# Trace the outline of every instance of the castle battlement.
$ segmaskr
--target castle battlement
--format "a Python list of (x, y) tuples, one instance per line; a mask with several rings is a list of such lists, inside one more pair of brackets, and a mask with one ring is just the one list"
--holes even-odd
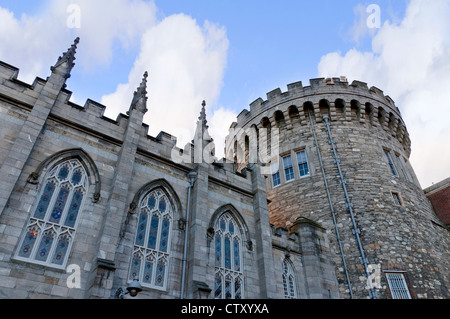
[[(56, 101), (48, 118), (59, 124), (97, 136), (111, 144), (119, 147), (124, 143), (125, 132), (130, 120), (129, 114), (119, 113), (115, 119), (104, 116), (107, 106), (88, 98), (83, 106), (70, 101), (73, 92), (64, 88), (51, 97)], [(27, 112), (31, 111), (36, 100), (48, 80), (37, 77), (31, 85), (17, 79), (20, 69), (0, 61), (0, 98), (19, 107)], [(191, 142), (181, 148), (176, 145), (177, 137), (163, 131), (154, 136), (148, 135), (149, 125), (143, 122), (138, 133), (142, 137), (139, 142), (138, 148), (141, 154), (149, 155), (148, 150), (152, 150), (152, 155), (167, 160), (171, 159), (174, 153), (185, 159), (191, 155), (186, 155), (194, 152), (194, 146)], [(237, 172), (233, 163), (226, 163), (225, 159), (216, 159), (215, 159), (216, 172), (234, 175), (238, 178), (250, 179), (245, 173)], [(193, 164), (189, 161), (184, 161), (179, 165), (186, 170), (192, 169)]]
[[(367, 124), (372, 127), (378, 127), (383, 129), (391, 136), (398, 139), (408, 157), (411, 151), (409, 135), (399, 109), (391, 98), (378, 88), (373, 86), (369, 87), (367, 83), (355, 80), (350, 85), (345, 77), (323, 78), (310, 79), (310, 86), (303, 86), (302, 82), (296, 82), (287, 85), (287, 91), (283, 92), (278, 88), (267, 93), (266, 100), (259, 98), (250, 104), (250, 109), (244, 109), (237, 117), (237, 121), (230, 126), (230, 132), (236, 132), (240, 129), (254, 126), (258, 129), (265, 127), (291, 128), (299, 125), (304, 126), (309, 124), (308, 114), (311, 114), (315, 122), (322, 122), (322, 118), (325, 114), (333, 121), (358, 122), (362, 125)], [(227, 144), (234, 137), (230, 135), (227, 140)]]
[(287, 91), (283, 92), (278, 88), (271, 91), (266, 94), (266, 101), (260, 97), (250, 104), (250, 111), (245, 109), (237, 116), (237, 124), (242, 125), (246, 123), (249, 118), (273, 108), (282, 108), (282, 104), (293, 102), (298, 99), (303, 99), (307, 102), (317, 103), (315, 96), (330, 94), (337, 95), (341, 94), (346, 95), (354, 95), (354, 98), (359, 99), (361, 104), (366, 104), (361, 100), (370, 100), (373, 104), (377, 104), (388, 112), (394, 113), (397, 117), (402, 118), (399, 109), (395, 106), (395, 102), (388, 96), (384, 94), (382, 90), (373, 86), (369, 88), (367, 83), (355, 80), (350, 85), (344, 76), (339, 78), (318, 78), (309, 80), (310, 86), (303, 86), (301, 81), (293, 83), (287, 85)]

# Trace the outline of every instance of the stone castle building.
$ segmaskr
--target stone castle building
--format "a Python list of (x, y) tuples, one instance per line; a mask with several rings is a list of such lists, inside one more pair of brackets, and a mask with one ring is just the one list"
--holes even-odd
[(69, 101), (71, 93), (65, 86), (75, 61), (76, 41), (57, 61), (47, 79), (37, 78), (31, 85), (17, 80), (19, 69), (0, 61), (0, 298), (117, 298), (123, 287), (138, 282), (142, 289), (136, 298), (231, 298), (235, 299), (272, 298), (450, 298), (449, 230), (438, 218), (421, 188), (409, 162), (410, 142), (406, 127), (394, 102), (378, 89), (357, 81), (350, 84), (344, 78), (314, 79), (304, 88), (300, 82), (288, 85), (287, 93), (278, 89), (267, 94), (267, 100), (258, 99), (242, 112), (231, 126), (225, 149), (227, 160), (214, 158), (214, 144), (210, 137), (203, 103), (192, 142), (183, 149), (176, 148), (176, 138), (165, 132), (150, 137), (142, 116), (153, 107), (147, 100), (147, 72), (130, 101), (129, 111), (112, 120), (104, 116), (105, 106), (89, 99), (82, 107)]

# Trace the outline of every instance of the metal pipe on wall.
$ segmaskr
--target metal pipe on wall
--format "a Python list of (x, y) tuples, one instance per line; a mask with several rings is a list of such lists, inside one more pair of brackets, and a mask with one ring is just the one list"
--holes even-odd
[(342, 261), (349, 290), (350, 298), (353, 299), (353, 295), (351, 283), (349, 276), (344, 254), (341, 242), (336, 220), (334, 208), (332, 202), (330, 193), (326, 176), (322, 159), (321, 154), (316, 135), (314, 126), (310, 112), (308, 112), (311, 126), (316, 147), (323, 178), (326, 190), (328, 200), (331, 212), (339, 248)]
[(185, 287), (186, 269), (187, 257), (188, 235), (189, 230), (190, 208), (190, 204), (191, 190), (193, 187), (197, 178), (197, 172), (193, 171), (192, 171), (188, 173), (189, 186), (188, 189), (187, 208), (186, 215), (185, 230), (184, 247), (182, 265), (182, 271), (181, 290), (180, 299), (184, 299), (185, 297)]
[(370, 289), (369, 294), (372, 299), (377, 299), (377, 294), (374, 288), (373, 288), (369, 270), (368, 267), (368, 261), (365, 255), (362, 243), (359, 235), (361, 230), (357, 226), (353, 211), (353, 205), (350, 200), (346, 186), (346, 182), (343, 175), (340, 165), (340, 161), (337, 154), (334, 141), (333, 141), (329, 124), (328, 119), (330, 118), (327, 116), (323, 116), (323, 118), (327, 131), (329, 139), (329, 143), (332, 147), (333, 153), (335, 159), (335, 163), (339, 172), (340, 182), (343, 188), (345, 196), (346, 201), (346, 205), (349, 211), (353, 227), (352, 231), (356, 238), (361, 257), (361, 263), (364, 267), (367, 279), (368, 284)]

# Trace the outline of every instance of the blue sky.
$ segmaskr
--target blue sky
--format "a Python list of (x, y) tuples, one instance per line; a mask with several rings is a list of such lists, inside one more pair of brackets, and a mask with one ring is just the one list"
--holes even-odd
[[(227, 63), (223, 80), (223, 85), (217, 105), (223, 105), (238, 111), (260, 96), (280, 86), (284, 88), (287, 84), (301, 80), (305, 81), (318, 76), (317, 66), (322, 56), (333, 51), (346, 51), (354, 47), (365, 49), (370, 48), (370, 37), (366, 37), (357, 43), (352, 38), (351, 29), (357, 18), (353, 9), (359, 5), (366, 7), (374, 1), (347, 0), (343, 1), (324, 0), (318, 1), (281, 0), (280, 1), (254, 0), (239, 1), (233, 0), (195, 0), (191, 1), (181, 0), (156, 0), (157, 15), (160, 20), (172, 15), (181, 13), (192, 16), (200, 25), (206, 20), (226, 28), (227, 37), (230, 42), (227, 54)], [(114, 61), (106, 67), (94, 68), (88, 71), (79, 69), (74, 69), (74, 77), (81, 77), (82, 81), (72, 80), (70, 88), (79, 95), (80, 102), (87, 97), (99, 101), (102, 96), (115, 90), (118, 83), (125, 81), (136, 57), (137, 50), (126, 51), (118, 43), (114, 49)], [(9, 9), (19, 18), (23, 13), (32, 16), (40, 13), (47, 4), (46, 1), (9, 1), (0, 0), (0, 6)], [(384, 13), (381, 17), (383, 21), (396, 16), (401, 17), (405, 12), (406, 1), (400, 0), (376, 1)], [(62, 45), (54, 48), (56, 54), (66, 47)], [(84, 48), (81, 41), (80, 49)]]
[[(276, 88), (286, 89), (287, 84), (327, 75), (346, 75), (350, 80), (357, 79), (380, 88), (394, 99), (401, 110), (413, 142), (412, 161), (423, 188), (450, 176), (449, 126), (440, 117), (449, 115), (445, 85), (450, 83), (450, 77), (439, 71), (450, 69), (449, 0), (435, 0), (431, 3), (423, 0), (338, 1), (326, 0), (311, 1), (221, 0), (157, 0), (153, 1), (135, 0), (74, 0), (10, 1), (0, 0), (0, 60), (21, 68), (18, 78), (31, 83), (35, 76), (46, 77), (58, 56), (70, 46), (76, 36), (80, 36), (76, 64), (67, 87), (73, 92), (72, 100), (83, 106), (87, 98), (103, 103), (108, 107), (107, 116), (115, 118), (119, 112), (126, 112), (132, 96), (145, 70), (149, 71), (149, 111), (144, 121), (150, 125), (149, 133), (155, 136), (161, 129), (175, 135), (182, 144), (191, 138), (202, 100), (206, 100), (211, 134), (219, 144), (233, 119), (248, 104)], [(381, 28), (369, 29), (366, 22), (369, 15), (365, 10), (371, 3), (380, 6)], [(437, 113), (424, 115), (422, 102), (434, 94), (431, 104), (439, 105)], [(81, 25), (71, 28), (67, 22), (76, 13)], [(430, 173), (430, 160), (438, 161)], [(80, 12), (68, 10), (74, 3)]]

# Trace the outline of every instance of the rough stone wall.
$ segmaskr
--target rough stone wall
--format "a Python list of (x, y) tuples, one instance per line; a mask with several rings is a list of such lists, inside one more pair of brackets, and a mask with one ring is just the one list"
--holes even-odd
[[(259, 99), (250, 105), (250, 111), (242, 111), (233, 127), (252, 135), (250, 128), (256, 126), (260, 135), (259, 148), (265, 146), (270, 139), (260, 133), (264, 127), (270, 126), (272, 132), (279, 129), (279, 152), (273, 155), (271, 161), (279, 161), (281, 184), (273, 188), (271, 175), (267, 174), (267, 185), (271, 223), (278, 227), (289, 228), (302, 216), (318, 223), (327, 230), (342, 298), (349, 298), (349, 292), (337, 241), (313, 131), (316, 135), (333, 207), (355, 298), (369, 298), (366, 272), (360, 261), (360, 251), (355, 237), (347, 203), (326, 127), (322, 116), (330, 117), (329, 125), (348, 193), (362, 245), (368, 264), (382, 270), (377, 275), (381, 283), (376, 289), (379, 298), (390, 298), (385, 272), (402, 270), (413, 298), (448, 298), (449, 274), (449, 232), (437, 218), (429, 202), (425, 197), (408, 159), (410, 154), (410, 141), (399, 111), (391, 99), (376, 88), (368, 88), (365, 83), (355, 81), (350, 85), (340, 79), (313, 79), (309, 88), (297, 83), (288, 86), (288, 91), (283, 93), (278, 89), (268, 93), (266, 101)], [(309, 176), (300, 177), (294, 152), (301, 149), (306, 151), (310, 172)], [(296, 179), (286, 182), (283, 169), (282, 156), (291, 155)], [(230, 157), (240, 152), (229, 147), (236, 136), (229, 135), (226, 153)], [(397, 173), (395, 177), (391, 171), (385, 152), (389, 152)], [(240, 136), (236, 144), (243, 151), (245, 147)], [(399, 204), (394, 203), (394, 196), (398, 196)], [(313, 117), (310, 125), (309, 113)]]

